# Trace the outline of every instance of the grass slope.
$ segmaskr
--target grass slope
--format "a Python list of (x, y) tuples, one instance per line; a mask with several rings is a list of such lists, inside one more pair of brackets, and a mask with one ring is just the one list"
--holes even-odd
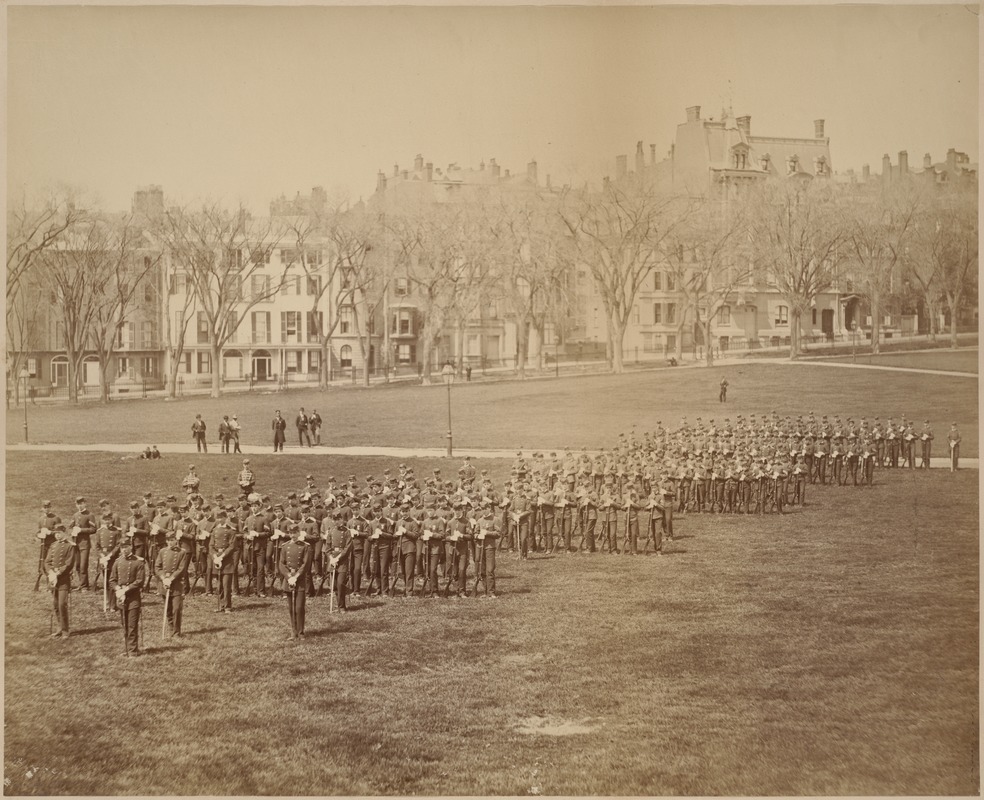
[[(278, 601), (237, 597), (233, 615), (212, 615), (210, 598), (192, 597), (185, 607), (185, 639), (160, 643), (161, 601), (148, 595), (144, 618), (146, 658), (124, 660), (119, 625), (103, 618), (97, 597), (74, 595), (72, 640), (47, 641), (48, 595), (30, 593), (35, 567), (34, 512), (41, 496), (51, 496), (61, 510), (82, 485), (87, 496), (123, 502), (146, 488), (174, 491), (187, 464), (178, 459), (136, 466), (104, 455), (11, 454), (8, 461), (6, 568), (5, 773), (7, 794), (694, 794), (707, 795), (976, 794), (978, 790), (978, 532), (975, 472), (881, 473), (873, 490), (817, 488), (808, 494), (808, 507), (783, 517), (684, 516), (666, 557), (576, 556), (499, 562), (500, 600), (369, 601), (347, 615), (328, 615), (326, 598), (308, 601), (308, 639), (296, 647), (285, 641), (288, 613)], [(324, 466), (324, 458), (270, 458), (258, 461), (262, 485), (275, 493), (300, 485), (307, 470)], [(390, 460), (338, 458), (329, 462), (334, 474), (379, 474)], [(432, 463), (413, 461), (419, 475), (428, 473)], [(26, 778), (23, 763), (40, 768)]]
[(843, 363), (852, 363), (921, 369), (965, 372), (975, 374), (979, 373), (979, 352), (976, 348), (972, 350), (924, 352), (909, 353), (905, 352), (888, 352), (875, 355), (858, 353), (856, 361), (850, 356), (842, 356), (825, 360)]
[[(954, 419), (959, 422), (963, 436), (962, 455), (977, 456), (978, 416), (977, 383), (963, 378), (882, 371), (840, 370), (822, 366), (791, 365), (778, 361), (774, 364), (750, 364), (702, 369), (671, 369), (627, 374), (495, 383), (457, 383), (452, 390), (453, 437), (456, 447), (597, 448), (611, 445), (622, 431), (652, 429), (658, 421), (675, 428), (682, 416), (718, 419), (774, 411), (783, 416), (815, 414), (846, 417), (931, 419), (941, 437)], [(190, 427), (196, 413), (203, 413), (209, 427), (210, 449), (218, 450), (217, 431), (222, 414), (237, 413), (243, 426), (242, 445), (253, 452), (271, 449), (270, 420), (278, 407), (288, 419), (287, 445), (296, 442), (293, 423), (298, 407), (317, 408), (325, 421), (324, 442), (333, 446), (380, 445), (407, 447), (444, 447), (447, 427), (447, 395), (444, 386), (399, 386), (335, 390), (325, 393), (314, 390), (272, 394), (232, 395), (217, 399), (187, 398), (172, 402), (136, 400), (72, 408), (65, 405), (30, 407), (29, 423), (32, 442), (86, 443), (108, 440), (142, 446), (165, 442), (191, 442)], [(7, 417), (7, 442), (23, 441), (22, 416), (14, 409)], [(731, 382), (727, 405), (718, 404), (718, 384), (723, 376)]]

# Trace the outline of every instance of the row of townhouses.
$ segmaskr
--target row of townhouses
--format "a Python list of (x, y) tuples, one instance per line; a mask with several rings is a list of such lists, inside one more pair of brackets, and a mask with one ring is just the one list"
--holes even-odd
[[(326, 287), (328, 240), (308, 238), (301, 254), (286, 237), (277, 237), (240, 288), (239, 302), (230, 311), (233, 331), (214, 364), (207, 313), (199, 306), (187, 277), (148, 231), (143, 260), (156, 248), (159, 254), (142, 280), (118, 337), (116, 353), (107, 367), (117, 393), (162, 387), (169, 378), (180, 338), (176, 388), (208, 385), (217, 370), (222, 384), (315, 382), (324, 371), (330, 379), (347, 378), (368, 371), (417, 372), (423, 360), (420, 305), (405, 277), (392, 280), (372, 314), (367, 314), (361, 293), (348, 291), (346, 270), (336, 270)], [(881, 176), (872, 176), (866, 165), (861, 174), (835, 174), (823, 120), (815, 120), (813, 137), (762, 136), (752, 133), (751, 118), (724, 111), (718, 119), (702, 119), (700, 106), (689, 107), (667, 154), (658, 160), (655, 146), (638, 143), (632, 171), (626, 155), (616, 157), (614, 181), (643, 178), (668, 191), (692, 195), (715, 195), (725, 202), (747, 183), (781, 177), (859, 182), (899, 180), (903, 175), (919, 175), (936, 183), (977, 177), (967, 155), (950, 150), (945, 161), (935, 164), (927, 153), (922, 171), (910, 171), (904, 151), (894, 167), (885, 155)], [(655, 357), (711, 346), (721, 351), (788, 342), (790, 313), (776, 288), (761, 274), (736, 288), (713, 322), (709, 343), (701, 326), (680, 323), (686, 309), (672, 272), (655, 270), (638, 294), (624, 341), (625, 354)], [(418, 154), (411, 167), (378, 174), (376, 190), (365, 206), (377, 213), (415, 203), (479, 200), (502, 193), (556, 193), (549, 176), (541, 182), (535, 160), (522, 172), (512, 173), (492, 160), (475, 168), (436, 167)], [(449, 359), (475, 367), (516, 365), (518, 342), (516, 320), (493, 296), (478, 303), (461, 330), (442, 333), (429, 361), (437, 366)], [(68, 359), (56, 301), (37, 285), (28, 284), (13, 303), (41, 306), (12, 348), (24, 357), (32, 386), (40, 395), (66, 387)], [(587, 270), (577, 271), (575, 306), (563, 331), (548, 325), (540, 336), (534, 330), (528, 340), (528, 355), (566, 358), (604, 352), (607, 330), (603, 306)], [(829, 338), (849, 336), (856, 322), (862, 330), (871, 326), (863, 299), (853, 292), (849, 275), (817, 297), (810, 314), (802, 320), (804, 336)], [(309, 195), (273, 200), (265, 230), (275, 230), (278, 221), (325, 211), (328, 195), (316, 186)], [(162, 186), (150, 186), (134, 192), (132, 214), (150, 223), (166, 211)], [(928, 322), (916, 308), (892, 308), (885, 313), (888, 332), (925, 332)], [(86, 388), (99, 387), (101, 366), (94, 350), (83, 358), (80, 380)], [(323, 347), (321, 330), (332, 331)]]

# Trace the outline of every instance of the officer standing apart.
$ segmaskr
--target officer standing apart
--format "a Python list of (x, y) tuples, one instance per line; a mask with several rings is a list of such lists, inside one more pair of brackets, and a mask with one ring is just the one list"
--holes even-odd
[(166, 628), (170, 637), (181, 637), (181, 621), (184, 595), (186, 594), (188, 581), (187, 572), (190, 553), (178, 545), (177, 531), (172, 529), (166, 533), (167, 546), (158, 552), (154, 571), (160, 582), (160, 592), (165, 599)]
[(283, 545), (281, 549), (279, 568), (281, 576), (285, 579), (291, 628), (290, 640), (304, 637), (304, 624), (308, 576), (313, 556), (311, 546), (300, 539), (300, 526), (296, 523), (291, 523), (289, 529), (290, 541)]
[(241, 426), (238, 420), (238, 416), (234, 414), (229, 423), (229, 430), (232, 443), (234, 447), (233, 454), (241, 454), (242, 452), (240, 448), (240, 438)]
[(719, 402), (726, 402), (727, 391), (729, 384), (726, 378), (725, 378), (720, 381)]
[(126, 655), (132, 657), (140, 656), (139, 641), (139, 624), (141, 609), (141, 590), (146, 579), (145, 561), (134, 553), (132, 540), (124, 539), (121, 544), (122, 554), (113, 564), (110, 580), (120, 609), (124, 633)]
[(311, 432), (314, 436), (315, 441), (315, 445), (321, 445), (321, 436), (322, 418), (314, 408), (309, 416), (309, 423)]
[(45, 570), (53, 597), (53, 611), (58, 620), (59, 630), (50, 634), (52, 638), (62, 637), (66, 639), (69, 635), (69, 596), (71, 589), (71, 577), (76, 562), (77, 550), (71, 542), (64, 526), (59, 523), (54, 526), (55, 542), (49, 547), (45, 561)]
[(274, 452), (283, 452), (285, 440), (286, 421), (281, 415), (281, 413), (278, 409), (272, 422)]
[(196, 442), (197, 451), (207, 453), (206, 432), (206, 424), (201, 414), (197, 414), (195, 420), (192, 425), (192, 429), (193, 437)]

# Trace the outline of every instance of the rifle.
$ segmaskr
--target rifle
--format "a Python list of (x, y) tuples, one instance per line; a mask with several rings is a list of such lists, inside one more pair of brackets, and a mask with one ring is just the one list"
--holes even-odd
[[(329, 613), (334, 613), (336, 573), (336, 564), (330, 564), (328, 569), (329, 571)], [(322, 581), (322, 587), (323, 585), (323, 579)]]
[(296, 613), (294, 600), (295, 596), (296, 587), (291, 585), (288, 578), (287, 583), (287, 590), (286, 597), (288, 598), (289, 608), (289, 616), (291, 628), (291, 639), (296, 638), (297, 633), (296, 628), (296, 624), (295, 613)]
[(166, 587), (164, 607), (162, 621), (162, 631), (161, 636), (164, 641), (167, 637), (167, 617), (168, 607), (171, 597), (171, 585), (169, 582)]
[(478, 597), (478, 588), (479, 582), (484, 583), (486, 594), (488, 593), (488, 586), (485, 573), (486, 561), (484, 541), (485, 537), (484, 534), (479, 534), (480, 538), (475, 538), (480, 548), (478, 562), (476, 566), (476, 577), (473, 597)]
[[(44, 572), (44, 537), (40, 537), (39, 548), (38, 571), (34, 587), (35, 592), (39, 591), (40, 582), (45, 573)], [(42, 529), (44, 532), (46, 529)]]

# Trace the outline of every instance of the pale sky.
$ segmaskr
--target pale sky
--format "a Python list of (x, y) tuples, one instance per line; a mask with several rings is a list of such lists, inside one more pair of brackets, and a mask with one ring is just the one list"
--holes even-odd
[(881, 169), (882, 154), (908, 150), (910, 166), (919, 167), (927, 151), (939, 162), (951, 146), (978, 160), (979, 24), (976, 6), (796, 7), (514, 8), (338, 7), (8, 7), (8, 192), (67, 184), (85, 189), (109, 210), (127, 210), (135, 187), (161, 183), (168, 204), (211, 197), (266, 213), (270, 199), (319, 186), (357, 200), (374, 192), (377, 169), (410, 168), (417, 153), (442, 168), (453, 162), (468, 168), (494, 157), (501, 166), (522, 174), (533, 157), (556, 185), (613, 175), (615, 155), (628, 153), (631, 166), (637, 140), (665, 155), (688, 105), (701, 105), (703, 117), (717, 117), (728, 104), (737, 116), (750, 115), (752, 135), (813, 137), (813, 119), (824, 118), (835, 171)]

